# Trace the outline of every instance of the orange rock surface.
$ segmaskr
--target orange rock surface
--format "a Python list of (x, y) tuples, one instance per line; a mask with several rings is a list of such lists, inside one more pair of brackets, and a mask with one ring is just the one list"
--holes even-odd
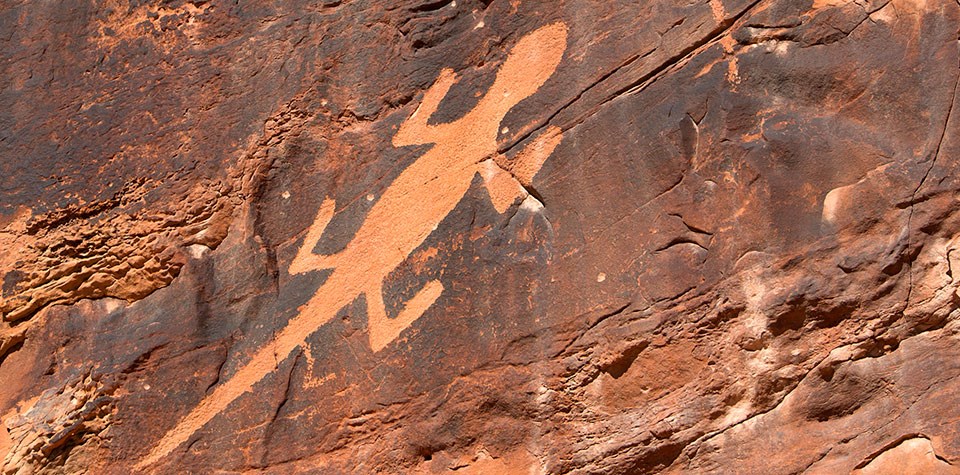
[(960, 135), (955, 108), (960, 77), (960, 3), (955, 0), (704, 0), (695, 2), (551, 0), (269, 0), (257, 2), (172, 0), (163, 2), (12, 2), (0, 6), (0, 270), (0, 449), (3, 473), (639, 474), (643, 473), (848, 474), (960, 474), (960, 207)]

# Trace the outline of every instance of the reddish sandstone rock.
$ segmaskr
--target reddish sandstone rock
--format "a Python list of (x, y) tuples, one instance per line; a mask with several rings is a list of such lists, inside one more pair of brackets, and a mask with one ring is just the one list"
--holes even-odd
[(0, 275), (0, 379), (0, 443), (4, 473), (237, 473), (954, 473), (960, 462), (960, 286), (954, 277), (960, 246), (957, 116), (954, 112), (960, 74), (960, 5), (954, 0), (741, 0), (617, 2), (515, 0), (175, 2), (23, 2), (0, 6), (0, 157)]

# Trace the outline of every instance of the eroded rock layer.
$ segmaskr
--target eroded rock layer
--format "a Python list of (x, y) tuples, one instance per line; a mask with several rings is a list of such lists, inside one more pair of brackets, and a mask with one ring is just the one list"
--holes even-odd
[(745, 0), (643, 1), (531, 0), (109, 1), (8, 2), (0, 7), (0, 308), (0, 450), (3, 473), (757, 473), (960, 473), (960, 247), (960, 140), (956, 104), (960, 72), (960, 3), (956, 0)]

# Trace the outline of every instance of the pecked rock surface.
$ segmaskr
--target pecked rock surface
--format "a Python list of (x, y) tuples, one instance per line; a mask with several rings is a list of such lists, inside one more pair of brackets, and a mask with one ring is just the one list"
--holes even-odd
[(955, 0), (722, 0), (666, 1), (457, 0), (169, 1), (8, 2), (0, 6), (0, 302), (0, 450), (4, 474), (71, 473), (604, 473), (960, 473), (960, 206), (960, 119), (955, 111), (960, 73), (960, 3)]

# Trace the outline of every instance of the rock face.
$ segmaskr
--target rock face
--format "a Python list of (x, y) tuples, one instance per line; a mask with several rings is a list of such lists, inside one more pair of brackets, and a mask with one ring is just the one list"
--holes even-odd
[(695, 1), (479, 0), (343, 0), (106, 2), (6, 2), (0, 15), (0, 269), (0, 446), (3, 473), (710, 473), (960, 473), (960, 278), (960, 119), (954, 111), (960, 79), (960, 2), (953, 0), (703, 0)]

